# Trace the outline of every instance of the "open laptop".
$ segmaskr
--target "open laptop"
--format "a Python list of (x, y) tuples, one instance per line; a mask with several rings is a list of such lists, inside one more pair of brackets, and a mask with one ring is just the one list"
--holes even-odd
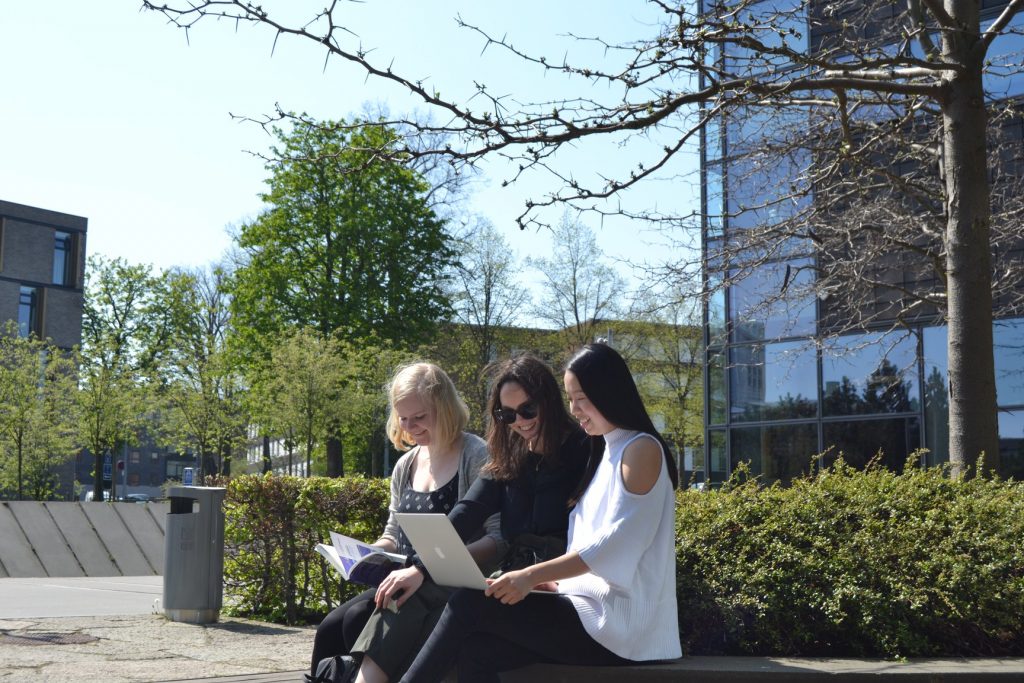
[(481, 571), (446, 515), (437, 513), (409, 513), (395, 512), (399, 525), (408, 538), (434, 582), (441, 586), (474, 588), (483, 590), (488, 586)]
[[(439, 585), (457, 588), (462, 587), (482, 590), (487, 588), (487, 582), (478, 566), (446, 515), (438, 513), (407, 513), (395, 512), (396, 518), (434, 582)], [(558, 595), (554, 592), (534, 589), (530, 593), (549, 595)]]

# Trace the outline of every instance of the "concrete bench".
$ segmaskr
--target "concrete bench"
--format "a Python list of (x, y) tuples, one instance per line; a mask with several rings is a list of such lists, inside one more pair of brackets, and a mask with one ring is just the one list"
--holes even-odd
[[(657, 665), (621, 667), (592, 667), (537, 665), (503, 674), (502, 683), (621, 683), (625, 682), (726, 683), (848, 683), (893, 681), (897, 683), (984, 683), (988, 681), (1024, 681), (1024, 658), (946, 659), (915, 660), (901, 662), (870, 660), (809, 658), (725, 657), (685, 657), (678, 660)], [(303, 680), (303, 670), (268, 674), (181, 681), (176, 683), (198, 683), (202, 681), (221, 683), (297, 683)], [(445, 683), (456, 683), (453, 676)]]

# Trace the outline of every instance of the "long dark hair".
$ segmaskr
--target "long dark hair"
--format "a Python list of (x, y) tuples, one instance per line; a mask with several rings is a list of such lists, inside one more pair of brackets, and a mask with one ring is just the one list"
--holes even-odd
[[(653, 424), (647, 412), (633, 378), (624, 359), (611, 347), (603, 343), (592, 343), (582, 347), (566, 364), (566, 370), (573, 373), (586, 397), (607, 421), (616, 427), (648, 433), (660, 442), (663, 450), (665, 462), (673, 487), (678, 487), (678, 471), (670, 448)], [(591, 482), (603, 452), (603, 439), (593, 439), (590, 458), (575, 499), (582, 495)]]
[(530, 354), (522, 354), (489, 366), (486, 372), (490, 377), (491, 388), (488, 403), (488, 415), (487, 442), (491, 457), (483, 470), (496, 479), (509, 480), (517, 478), (527, 460), (526, 455), (530, 449), (525, 439), (512, 435), (512, 430), (506, 425), (497, 421), (494, 416), (495, 411), (501, 407), (500, 392), (503, 386), (511, 381), (519, 384), (532, 401), (537, 403), (540, 428), (533, 450), (551, 463), (558, 458), (562, 441), (574, 426), (574, 421), (567, 411), (556, 379), (551, 368), (544, 361)]

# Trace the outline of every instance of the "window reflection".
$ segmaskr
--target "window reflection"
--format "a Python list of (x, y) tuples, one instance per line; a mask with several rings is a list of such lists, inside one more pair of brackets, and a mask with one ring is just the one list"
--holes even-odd
[(708, 415), (710, 424), (724, 424), (726, 420), (726, 397), (725, 393), (726, 377), (726, 372), (723, 352), (711, 352), (708, 357), (707, 373), (708, 377)]
[(1024, 52), (1024, 36), (1009, 31), (1020, 31), (1024, 25), (1024, 17), (1019, 14), (1010, 23), (1009, 27), (997, 38), (992, 43), (986, 56), (988, 64), (983, 74), (983, 82), (985, 90), (991, 97), (1000, 99), (1024, 93), (1024, 78), (1020, 77), (1021, 56)]
[(708, 274), (708, 283), (709, 293), (707, 307), (708, 333), (708, 346), (719, 346), (725, 343), (725, 334), (726, 330), (725, 321), (725, 294), (721, 279), (718, 274)]
[(803, 112), (762, 107), (748, 107), (737, 110), (726, 119), (725, 128), (728, 163), (726, 173), (728, 228), (742, 230), (760, 226), (777, 224), (796, 215), (808, 205), (810, 193), (807, 184), (807, 168), (812, 161), (808, 152), (786, 136), (792, 136), (794, 131), (807, 131), (808, 122)]
[(38, 334), (38, 293), (36, 288), (20, 286), (18, 317), (18, 332), (20, 337), (28, 337), (32, 334)]
[(808, 472), (818, 453), (817, 440), (817, 430), (814, 424), (738, 428), (732, 430), (732, 465), (734, 469), (740, 462), (749, 462), (751, 473), (762, 477), (762, 481), (769, 483), (776, 481), (788, 482), (793, 478)]
[(814, 278), (810, 260), (802, 259), (789, 262), (765, 264), (730, 287), (730, 311), (734, 342), (739, 342), (814, 334), (815, 328), (815, 300), (811, 290)]
[(864, 469), (868, 463), (877, 456), (881, 465), (897, 472), (902, 471), (909, 455), (920, 447), (920, 423), (918, 418), (901, 418), (896, 419), (831, 422), (823, 424), (823, 441), (826, 448), (832, 447), (825, 455), (825, 465), (832, 465), (841, 452), (845, 461), (856, 469)]
[(729, 474), (727, 462), (726, 435), (724, 431), (719, 430), (709, 432), (710, 478), (710, 482), (720, 484), (726, 480)]
[(994, 347), (994, 355), (998, 401), (1000, 406), (1024, 405), (1024, 319), (997, 321), (993, 327)]
[(730, 380), (730, 415), (733, 421), (758, 421), (815, 417), (817, 412), (816, 361), (814, 349), (801, 342), (770, 344), (756, 344), (730, 348), (729, 376)]
[(916, 336), (909, 333), (847, 335), (831, 342), (823, 354), (822, 372), (823, 386), (823, 415), (844, 415), (915, 412), (920, 409), (916, 356)]
[(1024, 480), (1024, 410), (1016, 411), (1003, 411), (999, 413), (998, 420), (1000, 447), (1000, 470), (1002, 475), (1020, 481)]
[(705, 165), (705, 183), (704, 187), (705, 197), (705, 209), (704, 216), (706, 223), (707, 238), (721, 237), (723, 233), (723, 217), (724, 213), (723, 204), (724, 198), (723, 194), (722, 165), (718, 163)]
[(948, 442), (949, 438), (948, 420), (949, 400), (948, 388), (947, 343), (947, 328), (943, 326), (923, 329), (923, 349), (924, 383), (923, 391), (925, 410), (925, 447), (929, 449), (926, 459), (928, 466), (949, 462)]
[[(713, 10), (717, 9), (720, 16), (727, 12), (734, 13), (738, 21), (750, 27), (749, 31), (759, 43), (770, 49), (785, 47), (796, 53), (807, 52), (808, 25), (803, 0), (766, 0), (747, 4), (740, 9), (733, 3), (708, 3)], [(767, 55), (761, 50), (729, 43), (726, 61), (728, 67), (741, 73), (750, 69), (773, 72), (778, 68), (786, 66), (790, 62), (786, 58)]]
[(52, 280), (54, 284), (61, 285), (70, 285), (70, 268), (72, 260), (72, 238), (70, 234), (62, 231), (56, 231), (55, 236), (54, 253), (52, 275)]

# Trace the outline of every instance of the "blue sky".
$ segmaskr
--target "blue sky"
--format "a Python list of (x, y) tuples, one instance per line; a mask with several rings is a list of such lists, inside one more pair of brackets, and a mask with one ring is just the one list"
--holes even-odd
[[(200, 266), (218, 260), (231, 243), (225, 229), (253, 217), (260, 211), (259, 193), (268, 174), (262, 161), (248, 152), (266, 152), (273, 141), (259, 126), (233, 120), (231, 114), (257, 117), (273, 111), (275, 104), (319, 118), (340, 118), (359, 112), (366, 102), (385, 103), (393, 113), (411, 112), (418, 104), (398, 88), (366, 77), (357, 68), (334, 59), (324, 68), (324, 53), (317, 46), (282, 37), (272, 54), (273, 34), (262, 27), (235, 27), (224, 22), (202, 22), (188, 37), (154, 12), (140, 12), (136, 1), (55, 0), (46, 2), (8, 2), (0, 5), (0, 117), (5, 135), (0, 160), (0, 199), (88, 217), (88, 251), (157, 267)], [(604, 59), (603, 51), (567, 38), (565, 32), (622, 39), (646, 36), (656, 16), (645, 2), (620, 0), (499, 3), (435, 0), (431, 2), (371, 0), (341, 5), (357, 44), (373, 49), (372, 59), (431, 82), (443, 93), (458, 97), (471, 91), (474, 79), (521, 100), (547, 99), (565, 92), (566, 85), (491, 48), (481, 54), (483, 39), (455, 26), (456, 15), (512, 40), (517, 46), (556, 58), (566, 55), (580, 61)], [(546, 235), (519, 232), (512, 222), (527, 196), (549, 189), (551, 182), (537, 177), (510, 189), (499, 188), (507, 169), (489, 162), (468, 206), (504, 230), (520, 257), (545, 255), (550, 248)], [(639, 226), (593, 223), (604, 251), (636, 260), (660, 260), (668, 252), (651, 246)], [(633, 199), (643, 205), (693, 205), (697, 186), (688, 182), (655, 184)], [(635, 152), (609, 144), (572, 151), (566, 161), (579, 173)], [(324, 3), (297, 1), (264, 3), (264, 7), (282, 5), (304, 16)]]

